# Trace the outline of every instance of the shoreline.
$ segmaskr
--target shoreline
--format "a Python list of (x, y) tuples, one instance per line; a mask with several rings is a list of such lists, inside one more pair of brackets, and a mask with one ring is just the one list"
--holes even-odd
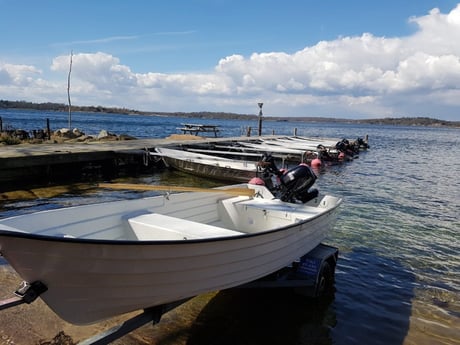
[[(263, 115), (264, 121), (288, 122), (333, 123), (365, 124), (378, 125), (411, 126), (442, 128), (460, 128), (460, 121), (454, 121), (442, 120), (425, 116), (409, 116), (361, 119), (349, 119), (329, 117), (301, 116), (273, 116)], [(139, 115), (146, 116), (179, 117), (212, 120), (248, 120), (255, 121), (260, 117), (255, 114), (242, 114), (223, 112), (212, 112), (208, 111), (192, 112), (172, 112), (150, 111), (142, 111), (130, 109), (97, 106), (78, 106), (72, 105), (72, 112), (85, 113), (100, 113), (122, 115)], [(69, 109), (67, 105), (56, 103), (36, 103), (20, 101), (10, 101), (0, 100), (0, 110), (5, 109), (10, 110), (41, 111), (68, 112)]]

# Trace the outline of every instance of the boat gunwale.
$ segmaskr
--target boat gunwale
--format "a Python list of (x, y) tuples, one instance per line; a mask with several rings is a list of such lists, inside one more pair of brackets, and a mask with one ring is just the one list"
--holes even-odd
[[(310, 222), (318, 218), (336, 211), (343, 201), (343, 198), (338, 198), (337, 202), (331, 207), (322, 212), (318, 213), (313, 216), (295, 223), (259, 232), (253, 232), (249, 233), (241, 232), (241, 234), (209, 238), (201, 238), (181, 240), (119, 240), (101, 239), (89, 238), (63, 237), (44, 235), (26, 232), (19, 229), (15, 230), (9, 230), (1, 229), (2, 224), (0, 219), (0, 236), (33, 240), (57, 242), (68, 243), (89, 244), (112, 245), (161, 245), (194, 244), (223, 241), (239, 240), (243, 238), (255, 237), (273, 233), (285, 231), (290, 229)], [(0, 257), (1, 255), (1, 244), (0, 246)]]

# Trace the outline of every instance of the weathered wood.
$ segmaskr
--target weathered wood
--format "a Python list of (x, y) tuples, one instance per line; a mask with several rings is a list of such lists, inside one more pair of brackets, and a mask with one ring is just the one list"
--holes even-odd
[(142, 157), (150, 151), (154, 151), (156, 147), (215, 142), (235, 142), (249, 140), (252, 138), (244, 137), (206, 138), (193, 136), (193, 139), (169, 139), (165, 138), (128, 140), (116, 141), (74, 143), (76, 142), (52, 143), (45, 143), (37, 145), (26, 144), (14, 145), (0, 145), (0, 191), (5, 190), (7, 186), (6, 182), (14, 181), (22, 183), (39, 177), (47, 176), (47, 172), (51, 171), (71, 169), (75, 171), (75, 164), (82, 166), (91, 163), (99, 164), (103, 162), (109, 164), (120, 159), (127, 160), (131, 157), (133, 161), (138, 161), (142, 164)]
[(188, 192), (203, 192), (224, 193), (232, 195), (241, 196), (254, 196), (254, 190), (246, 188), (239, 187), (235, 187), (223, 189), (207, 188), (184, 186), (158, 185), (137, 184), (121, 183), (101, 183), (97, 185), (102, 188), (131, 190), (146, 191)]

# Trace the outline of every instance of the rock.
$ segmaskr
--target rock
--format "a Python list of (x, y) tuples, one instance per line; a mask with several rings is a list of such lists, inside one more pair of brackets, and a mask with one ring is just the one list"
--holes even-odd
[(110, 133), (109, 132), (105, 130), (101, 130), (98, 135), (97, 138), (97, 140), (118, 140), (118, 139), (117, 135)]
[(109, 136), (109, 135), (108, 131), (104, 130), (101, 130), (97, 136), (97, 138), (98, 140), (103, 139)]
[(74, 128), (73, 131), (72, 131), (75, 136), (75, 137), (79, 137), (85, 135), (84, 133), (77, 128)]
[(72, 131), (71, 131), (67, 128), (62, 128), (54, 132), (54, 135), (65, 138), (71, 139), (75, 137)]

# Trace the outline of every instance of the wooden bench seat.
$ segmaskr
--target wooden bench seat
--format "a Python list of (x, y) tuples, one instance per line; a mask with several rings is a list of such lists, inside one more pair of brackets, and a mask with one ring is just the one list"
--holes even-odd
[(156, 213), (142, 215), (128, 219), (128, 222), (139, 240), (176, 240), (199, 239), (222, 237), (241, 235), (241, 232), (231, 230), (174, 217)]

